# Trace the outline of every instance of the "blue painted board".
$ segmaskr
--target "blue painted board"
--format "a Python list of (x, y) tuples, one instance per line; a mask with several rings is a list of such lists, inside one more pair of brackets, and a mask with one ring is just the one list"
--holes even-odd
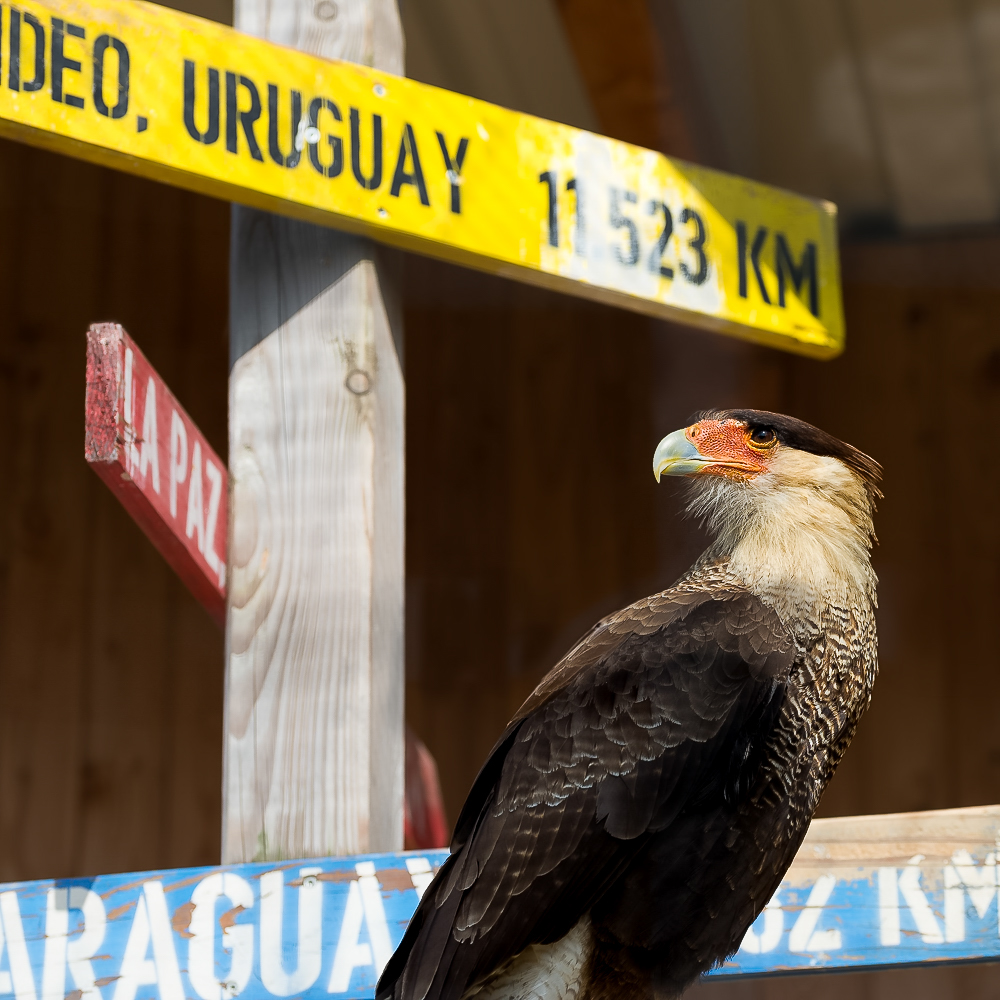
[[(399, 941), (421, 893), (447, 853), (438, 851), (199, 868), (0, 885), (0, 994), (27, 1000), (219, 1000), (229, 997), (371, 998), (378, 972)], [(815, 859), (793, 869), (772, 902), (754, 925), (736, 956), (714, 975), (759, 975), (811, 969), (854, 969), (916, 963), (1000, 959), (996, 850), (992, 845), (971, 853), (963, 847), (934, 863), (920, 856), (892, 865), (847, 865), (831, 862), (829, 872)]]

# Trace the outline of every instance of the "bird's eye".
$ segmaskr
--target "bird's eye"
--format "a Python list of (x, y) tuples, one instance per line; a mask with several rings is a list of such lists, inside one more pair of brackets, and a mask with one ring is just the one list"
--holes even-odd
[(749, 431), (748, 436), (748, 440), (751, 445), (757, 448), (768, 448), (774, 445), (776, 441), (776, 437), (775, 433), (771, 428), (763, 427), (758, 427)]

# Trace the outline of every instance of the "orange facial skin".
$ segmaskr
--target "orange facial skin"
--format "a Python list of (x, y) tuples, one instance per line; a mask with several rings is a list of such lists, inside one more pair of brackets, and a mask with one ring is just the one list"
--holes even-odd
[(775, 438), (766, 443), (759, 444), (752, 441), (750, 429), (742, 421), (705, 419), (686, 428), (685, 435), (703, 457), (712, 460), (712, 464), (705, 467), (698, 475), (710, 474), (719, 475), (735, 481), (748, 481), (758, 475), (768, 471), (770, 459), (774, 453), (777, 443)]

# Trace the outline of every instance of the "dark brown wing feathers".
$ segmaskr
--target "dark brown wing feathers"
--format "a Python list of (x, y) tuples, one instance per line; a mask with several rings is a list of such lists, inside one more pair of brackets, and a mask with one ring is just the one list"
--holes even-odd
[(560, 662), (518, 712), (479, 775), (457, 825), (450, 858), (426, 892), (401, 944), (380, 979), (377, 998), (455, 1000), (470, 986), (529, 945), (557, 940), (610, 892), (655, 833), (681, 827), (699, 802), (715, 807), (738, 800), (748, 788), (774, 722), (793, 657), (791, 637), (774, 612), (746, 591), (658, 595), (605, 619)]

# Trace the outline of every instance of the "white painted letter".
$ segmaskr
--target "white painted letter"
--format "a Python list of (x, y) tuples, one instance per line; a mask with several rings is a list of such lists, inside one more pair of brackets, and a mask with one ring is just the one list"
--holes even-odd
[(328, 989), (328, 993), (345, 993), (349, 988), (354, 968), (373, 965), (372, 951), (368, 944), (359, 942), (359, 938), (364, 917), (364, 909), (359, 888), (356, 882), (352, 881), (349, 886), (348, 897), (343, 918)]
[(381, 974), (393, 952), (379, 883), (376, 876), (374, 862), (358, 862), (354, 865), (359, 877), (358, 881), (377, 973)]
[(176, 411), (172, 409), (170, 443), (170, 508), (171, 516), (177, 518), (177, 485), (186, 481), (187, 467), (188, 450), (186, 429), (182, 419)]
[(433, 872), (428, 860), (423, 857), (406, 858), (406, 866), (409, 873), (411, 882), (417, 894), (419, 900), (433, 879)]
[(980, 918), (984, 918), (997, 895), (997, 874), (996, 857), (994, 853), (988, 854), (983, 866), (979, 867), (966, 849), (959, 849), (952, 855), (952, 863), (944, 868), (945, 898), (945, 939), (949, 942), (964, 941), (966, 936), (965, 917), (966, 919), (965, 898), (966, 891)]
[(882, 946), (892, 946), (899, 945), (901, 941), (898, 896), (897, 869), (893, 868), (879, 868), (877, 871), (879, 900), (880, 940)]
[(70, 973), (76, 986), (82, 992), (82, 1000), (100, 1000), (101, 995), (96, 983), (92, 960), (103, 943), (106, 925), (106, 915), (103, 901), (99, 895), (91, 890), (76, 886), (69, 890), (69, 909), (82, 911), (83, 923), (79, 937), (68, 941), (66, 948), (66, 956)]
[(216, 902), (221, 898), (228, 898), (236, 909), (249, 910), (254, 906), (253, 890), (243, 878), (232, 873), (214, 873), (201, 881), (195, 889), (191, 898), (194, 907), (189, 928), (190, 933), (188, 973), (193, 986), (202, 1000), (221, 1000), (239, 995), (247, 985), (252, 971), (254, 930), (252, 924), (228, 925), (223, 930), (223, 948), (231, 952), (232, 960), (228, 976), (222, 980), (216, 971), (215, 952), (215, 916)]
[(836, 878), (831, 875), (824, 875), (817, 880), (790, 933), (789, 942), (789, 950), (795, 952), (825, 952), (839, 949), (843, 946), (839, 929), (833, 929), (817, 931), (815, 929), (823, 908), (829, 899), (836, 884)]
[(64, 888), (49, 888), (46, 895), (45, 943), (44, 952), (42, 986), (42, 1000), (63, 1000), (66, 992), (66, 955), (68, 931), (68, 890)]
[(748, 929), (741, 944), (740, 949), (751, 954), (758, 954), (770, 952), (779, 944), (784, 927), (784, 915), (776, 892), (766, 905), (758, 920), (763, 919), (763, 927), (759, 935), (754, 929), (755, 924)]
[(6, 938), (10, 976), (13, 981), (13, 991), (17, 1000), (36, 1000), (36, 991), (22, 923), (16, 891), (10, 890), (0, 893), (0, 913)]
[(205, 538), (204, 555), (207, 563), (218, 575), (220, 587), (225, 585), (225, 563), (215, 551), (215, 536), (221, 496), (222, 480), (222, 473), (207, 456), (205, 462), (205, 473), (211, 484), (208, 514), (205, 530)]
[[(377, 975), (381, 973), (393, 952), (379, 886), (373, 862), (359, 862), (354, 866), (360, 878), (351, 883), (328, 988), (329, 993), (342, 993), (348, 991), (354, 968), (373, 965)], [(362, 922), (367, 924), (370, 946), (359, 941)]]
[[(157, 983), (160, 1000), (184, 1000), (184, 996), (162, 884), (159, 880), (144, 883), (143, 893), (138, 900), (114, 994), (112, 1000), (134, 1000), (138, 986)], [(146, 958), (152, 941), (153, 959)]]
[[(106, 920), (103, 902), (97, 894), (85, 888), (77, 886), (70, 888), (52, 888), (47, 891), (46, 923), (42, 990), (43, 1000), (63, 1000), (66, 994), (67, 963), (77, 988), (86, 1000), (99, 1000), (100, 992), (96, 985), (91, 960), (103, 942)], [(69, 914), (71, 910), (82, 910), (83, 924), (79, 938), (70, 941)]]
[(264, 873), (260, 881), (261, 906), (260, 925), (260, 962), (261, 980), (268, 991), (275, 996), (287, 996), (310, 989), (321, 972), (322, 885), (316, 877), (321, 872), (321, 868), (302, 868), (299, 873), (303, 881), (298, 890), (298, 935), (297, 966), (294, 972), (286, 973), (282, 959), (284, 892), (284, 876), (281, 870)]
[[(0, 994), (6, 995), (12, 993), (13, 989), (10, 971), (0, 971)], [(0, 956), (4, 948), (4, 936), (2, 928), (2, 921), (0, 921)]]
[(151, 467), (154, 492), (160, 494), (160, 486), (158, 450), (156, 391), (154, 379), (150, 376), (147, 383), (143, 423), (142, 442), (139, 461), (140, 476), (146, 477), (147, 469)]
[(898, 880), (899, 889), (912, 914), (918, 930), (924, 942), (930, 944), (942, 944), (944, 939), (936, 919), (926, 896), (920, 888), (920, 879), (921, 875), (919, 866), (923, 859), (923, 855), (917, 855), (909, 861)]
[(199, 551), (204, 553), (205, 549), (204, 507), (201, 453), (200, 442), (196, 440), (193, 449), (187, 504), (186, 535), (189, 539), (197, 531), (197, 543)]

